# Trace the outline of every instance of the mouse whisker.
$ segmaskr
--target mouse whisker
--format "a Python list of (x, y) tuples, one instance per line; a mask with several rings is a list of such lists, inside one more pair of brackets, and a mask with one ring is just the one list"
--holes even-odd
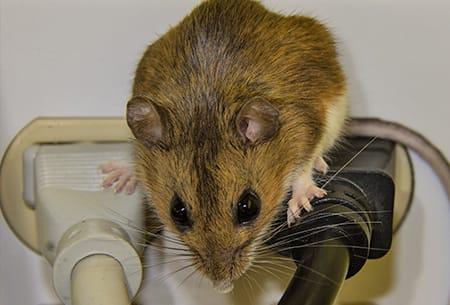
[[(269, 250), (278, 250), (279, 247), (289, 243), (291, 242), (293, 237), (298, 236), (300, 237), (298, 238), (304, 238), (318, 234), (331, 228), (335, 228), (340, 226), (356, 224), (361, 223), (379, 224), (382, 223), (378, 221), (368, 222), (362, 221), (364, 222), (346, 222), (338, 224), (330, 225), (326, 225), (315, 228), (307, 229), (290, 234), (285, 236), (275, 243), (267, 245), (263, 245), (257, 250), (259, 251), (263, 250), (264, 251), (271, 249)], [(307, 233), (310, 232), (309, 234), (303, 235), (301, 234)]]
[(268, 273), (272, 276), (276, 278), (281, 281), (282, 281), (281, 277), (274, 272), (270, 271), (272, 270), (276, 270), (276, 271), (281, 273), (281, 270), (278, 269), (278, 270), (272, 267), (272, 268), (269, 266), (265, 266), (263, 267), (259, 265), (255, 264), (252, 267), (256, 268)]
[[(162, 245), (159, 245), (155, 243), (153, 244), (151, 244), (151, 246), (158, 249), (162, 249), (178, 251), (190, 253), (192, 252), (189, 249), (185, 248), (179, 248), (166, 246)], [(138, 245), (144, 246), (148, 246), (148, 244), (142, 243), (135, 243)]]
[(142, 267), (146, 269), (149, 269), (158, 266), (167, 265), (165, 264), (170, 264), (174, 263), (179, 262), (191, 261), (193, 259), (189, 258), (180, 258), (178, 259), (174, 259), (169, 261), (165, 261), (152, 264), (142, 264)]
[(146, 236), (157, 237), (163, 238), (164, 239), (175, 244), (184, 245), (181, 240), (178, 239), (174, 237), (169, 237), (165, 235), (154, 233), (141, 228), (135, 224), (128, 218), (114, 210), (110, 208), (105, 206), (105, 208), (109, 211), (114, 213), (114, 214), (123, 218), (127, 221), (126, 222), (115, 219), (118, 222), (126, 226), (130, 229), (135, 231), (141, 233)]
[[(295, 232), (291, 234), (284, 236), (275, 243), (268, 245), (276, 247), (278, 246), (285, 241), (289, 242), (290, 241), (292, 240), (292, 237), (296, 237), (303, 238), (311, 236), (321, 232), (325, 231), (330, 228), (335, 228), (346, 225), (361, 224), (382, 224), (382, 222), (380, 221), (361, 221), (357, 222), (345, 222), (337, 224), (325, 225), (314, 228), (307, 229), (300, 231)], [(312, 232), (306, 235), (301, 235), (308, 232)]]
[[(386, 213), (393, 213), (389, 210), (379, 211), (374, 210), (372, 211), (368, 210), (356, 211), (333, 213), (322, 214), (322, 212), (326, 210), (324, 209), (319, 211), (314, 214), (309, 214), (308, 218), (305, 222), (300, 220), (295, 226), (291, 226), (294, 227), (300, 225), (304, 225), (317, 220), (329, 217), (329, 216), (348, 215), (359, 214), (362, 212), (364, 212), (368, 214), (376, 214), (381, 213), (379, 214)], [(320, 214), (318, 216), (314, 215), (316, 214)], [(314, 212), (315, 211), (311, 212), (314, 213)]]
[[(249, 279), (253, 281), (257, 287), (261, 290), (262, 293), (264, 293), (264, 290), (259, 283), (258, 280), (257, 280), (249, 274)], [(247, 271), (247, 275), (249, 272), (253, 272), (257, 275), (259, 275), (259, 273), (254, 269), (250, 269), (248, 270)]]
[(164, 242), (164, 247), (167, 242), (167, 246), (168, 246), (181, 249), (187, 249), (186, 245), (184, 242), (180, 242), (174, 243), (173, 241), (169, 240), (158, 234), (155, 234), (153, 239), (150, 241), (147, 240), (146, 242), (150, 242), (148, 243), (152, 245), (158, 244), (156, 245), (161, 245), (160, 242)]
[[(192, 258), (179, 258), (181, 259), (176, 259), (169, 261), (160, 262), (153, 264), (136, 264), (135, 267), (136, 267), (136, 271), (130, 273), (130, 274), (134, 274), (138, 272), (141, 268), (145, 270), (153, 267), (171, 264), (172, 263), (181, 262), (192, 261)], [(120, 266), (117, 268), (121, 268)]]
[[(262, 265), (275, 265), (281, 267), (282, 267), (289, 270), (290, 271), (295, 271), (296, 269), (295, 267), (289, 266), (286, 264), (285, 264), (274, 262), (271, 260), (259, 260), (258, 259), (257, 264)], [(291, 263), (293, 263), (292, 261)]]
[[(275, 275), (275, 273), (280, 273), (283, 275), (288, 276), (292, 276), (295, 272), (297, 268), (289, 266), (285, 264), (274, 263), (270, 261), (261, 261), (257, 267), (261, 268), (261, 269), (265, 270), (269, 269), (275, 271), (271, 274)], [(280, 276), (277, 278), (281, 280)], [(287, 270), (279, 269), (283, 268)]]
[(183, 241), (180, 240), (173, 237), (170, 237), (160, 233), (155, 233), (148, 231), (137, 229), (132, 227), (130, 228), (141, 233), (145, 236), (149, 236), (155, 238), (159, 238), (171, 243), (176, 244), (183, 246), (185, 246), (184, 245)]
[(185, 266), (183, 266), (175, 270), (165, 274), (157, 278), (156, 280), (159, 281), (163, 282), (167, 280), (171, 277), (180, 272), (196, 265), (198, 264), (195, 262), (192, 263)]
[(273, 261), (281, 261), (289, 263), (303, 263), (306, 258), (305, 258), (302, 260), (297, 260), (291, 257), (287, 257), (281, 256), (281, 255), (274, 252), (270, 252), (270, 253), (263, 254), (261, 255), (257, 255), (255, 260), (258, 261), (264, 259), (269, 259)]
[[(297, 268), (284, 265), (285, 264), (272, 264), (275, 266), (266, 265), (272, 263), (270, 262), (264, 262), (266, 263), (259, 268), (261, 268), (266, 271), (269, 269), (273, 270), (276, 272), (282, 273), (284, 275), (297, 278), (302, 280), (303, 281), (319, 285), (322, 285), (329, 284), (330, 280), (329, 278), (323, 278), (324, 275), (317, 271), (311, 268), (311, 272), (318, 274), (320, 276), (327, 281), (326, 284), (323, 280), (321, 281), (315, 281), (310, 278), (300, 276), (295, 274), (295, 272)], [(283, 270), (278, 268), (286, 268), (289, 270)], [(331, 284), (336, 284), (336, 283), (332, 281)]]
[(199, 266), (196, 266), (193, 271), (188, 274), (177, 286), (177, 290), (179, 288), (192, 277), (195, 273), (199, 271)]
[(357, 152), (340, 168), (321, 186), (321, 189), (324, 189), (326, 185), (327, 185), (336, 177), (355, 159), (366, 149), (379, 137), (375, 136), (364, 146)]
[[(368, 249), (380, 251), (385, 251), (390, 250), (385, 248), (371, 247), (358, 246), (346, 245), (313, 245), (308, 247), (313, 248), (339, 248), (358, 249)], [(304, 247), (298, 246), (294, 246), (289, 249), (305, 248)]]
[(285, 221), (285, 222), (279, 225), (275, 228), (266, 232), (264, 232), (254, 240), (263, 243), (265, 243), (275, 236), (278, 233), (282, 230), (288, 225), (287, 221)]
[(197, 284), (197, 288), (200, 289), (201, 285), (201, 283), (205, 277), (205, 274), (203, 273), (198, 273), (201, 275), (197, 278), (199, 278), (199, 280)]
[[(318, 220), (324, 218), (329, 217), (330, 214), (326, 215), (322, 215), (321, 213), (333, 207), (334, 206), (330, 206), (317, 212), (311, 212), (308, 217), (308, 220), (303, 222), (299, 221), (298, 223), (290, 227), (294, 228), (299, 225), (304, 225), (309, 223), (310, 222)], [(261, 238), (269, 234), (272, 234), (271, 237), (280, 231), (281, 231), (282, 227), (287, 225), (287, 221), (285, 221), (274, 230), (270, 230), (261, 234)], [(366, 210), (368, 211), (362, 211), (368, 213), (366, 214), (391, 213), (391, 211), (389, 210), (375, 211)], [(352, 212), (333, 213), (330, 215), (348, 215), (360, 213), (361, 212), (351, 211)], [(265, 242), (269, 240), (270, 240), (270, 238), (266, 238), (268, 239), (263, 241)], [(315, 217), (314, 213), (320, 215), (316, 216)]]
[[(337, 238), (332, 238), (324, 240), (317, 242), (307, 244), (296, 246), (292, 246), (284, 248), (279, 249), (279, 251), (283, 251), (295, 249), (308, 248), (339, 248), (360, 249), (369, 249), (383, 251), (389, 250), (384, 248), (370, 247), (359, 246), (345, 245), (326, 245), (320, 244), (327, 241), (337, 240), (341, 238), (342, 237), (335, 237)], [(359, 234), (350, 234), (349, 237), (354, 236)]]
[[(245, 272), (242, 277), (245, 281), (245, 282), (249, 289), (244, 290), (247, 292), (248, 304), (251, 304), (255, 298), (254, 297), (254, 289), (250, 281), (250, 276), (249, 272)], [(250, 271), (250, 270), (251, 269), (247, 270)]]
[(307, 270), (315, 274), (316, 274), (324, 279), (328, 280), (331, 283), (337, 286), (338, 284), (339, 283), (324, 274), (316, 270), (315, 269), (305, 265), (306, 264), (298, 264), (298, 266)]
[(155, 239), (160, 239), (173, 244), (181, 246), (185, 246), (185, 243), (181, 240), (177, 240), (179, 239), (172, 238), (160, 233), (155, 233), (147, 231), (146, 232), (142, 232), (143, 234), (154, 238)]
[[(297, 246), (291, 246), (283, 248), (277, 248), (277, 251), (281, 252), (284, 251), (294, 249), (298, 249), (310, 247), (315, 245), (330, 241), (338, 240), (342, 237), (339, 236), (338, 237), (334, 237), (318, 241), (312, 242), (310, 243)], [(358, 233), (354, 233), (356, 234), (352, 234), (348, 235), (349, 237), (354, 236), (360, 234)], [(263, 254), (268, 250), (264, 250), (264, 251), (259, 252), (259, 254)], [(268, 249), (271, 250), (275, 247), (270, 247), (270, 246), (266, 248)]]
[[(288, 226), (288, 224), (287, 220), (282, 223), (276, 227), (261, 234), (261, 238), (264, 238), (264, 240), (260, 242), (265, 243), (268, 241), (284, 228)], [(312, 211), (308, 220), (308, 221), (303, 222), (303, 224), (307, 224), (311, 220), (312, 216), (311, 215), (317, 214), (318, 212)], [(329, 209), (338, 204), (333, 204), (335, 205), (330, 206), (319, 211), (320, 212), (323, 212)], [(293, 228), (299, 225), (300, 221), (295, 224), (290, 227)], [(272, 234), (269, 237), (265, 238), (268, 234)], [(259, 235), (256, 240), (259, 241)]]
[[(143, 287), (147, 285), (147, 283), (156, 282), (161, 282), (165, 281), (176, 273), (188, 268), (192, 266), (183, 266), (183, 267), (168, 273), (164, 274), (161, 274), (164, 272), (162, 271), (155, 277), (154, 278), (155, 274), (152, 275), (154, 276), (144, 276), (141, 283), (141, 287)], [(132, 275), (137, 272), (138, 271), (130, 273)], [(133, 300), (134, 301), (138, 295), (134, 297)], [(132, 303), (128, 305), (136, 304), (132, 302)]]
[(169, 258), (170, 257), (176, 257), (176, 258), (180, 257), (193, 258), (194, 256), (193, 254), (185, 253), (166, 253), (169, 252), (162, 249), (153, 248), (152, 251), (155, 251), (159, 253), (164, 255), (164, 256)]

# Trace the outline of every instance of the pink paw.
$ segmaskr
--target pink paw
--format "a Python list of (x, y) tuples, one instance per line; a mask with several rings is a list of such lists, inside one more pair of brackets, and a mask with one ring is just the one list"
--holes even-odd
[(102, 184), (103, 188), (111, 188), (114, 184), (114, 192), (119, 193), (126, 189), (126, 193), (130, 195), (134, 193), (137, 184), (133, 169), (129, 166), (120, 164), (115, 161), (111, 161), (107, 163), (100, 166), (101, 172), (107, 175)]
[(315, 160), (314, 165), (314, 169), (319, 172), (323, 174), (325, 174), (327, 173), (329, 169), (328, 165), (325, 160), (321, 157), (319, 157)]
[(309, 212), (312, 211), (313, 208), (310, 201), (315, 198), (322, 198), (327, 194), (326, 191), (318, 187), (312, 183), (308, 186), (306, 188), (302, 188), (295, 190), (291, 199), (288, 203), (287, 217), (287, 221), (289, 226), (295, 222), (300, 216), (301, 209), (303, 209)]

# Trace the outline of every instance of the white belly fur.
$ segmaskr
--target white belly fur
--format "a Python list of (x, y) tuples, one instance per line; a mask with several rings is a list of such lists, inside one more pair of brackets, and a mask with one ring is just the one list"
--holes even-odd
[(322, 156), (335, 145), (338, 138), (342, 135), (345, 122), (348, 116), (348, 98), (346, 92), (336, 99), (336, 101), (332, 105), (327, 112), (325, 130), (324, 135), (318, 147), (318, 155)]

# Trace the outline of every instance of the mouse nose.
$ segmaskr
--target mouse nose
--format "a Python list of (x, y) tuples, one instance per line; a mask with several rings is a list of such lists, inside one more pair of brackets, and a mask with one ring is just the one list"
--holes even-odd
[(226, 280), (222, 281), (217, 281), (213, 282), (213, 284), (214, 288), (217, 292), (225, 294), (230, 292), (233, 290), (234, 286), (234, 285), (231, 280)]
[(233, 287), (233, 282), (232, 271), (234, 268), (230, 259), (220, 259), (220, 256), (212, 259), (211, 260), (210, 266), (211, 267), (207, 268), (209, 274), (208, 275), (212, 283), (215, 290), (220, 293), (228, 293), (232, 291), (234, 286)]
[(227, 293), (233, 290), (233, 280), (234, 280), (241, 275), (246, 266), (239, 259), (240, 255), (242, 251), (242, 247), (237, 247), (233, 246), (225, 247), (211, 247), (204, 252), (202, 256), (206, 274), (211, 280), (216, 291), (223, 293)]
[(232, 261), (232, 255), (229, 255), (231, 251), (227, 251), (222, 249), (221, 250), (215, 251), (214, 252), (209, 254), (209, 260), (212, 262), (211, 267), (214, 268), (228, 269), (231, 267)]

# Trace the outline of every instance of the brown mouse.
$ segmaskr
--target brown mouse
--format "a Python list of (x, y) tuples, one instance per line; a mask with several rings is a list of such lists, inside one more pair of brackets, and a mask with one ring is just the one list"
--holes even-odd
[[(256, 1), (238, 0), (225, 1), (211, 0), (202, 3), (177, 25), (148, 47), (137, 68), (132, 95), (127, 107), (127, 121), (136, 139), (136, 176), (145, 194), (150, 198), (156, 213), (167, 229), (177, 235), (189, 249), (198, 269), (211, 279), (218, 291), (227, 292), (232, 289), (234, 280), (238, 278), (252, 265), (253, 251), (258, 248), (276, 215), (282, 207), (281, 203), (292, 189), (293, 195), (289, 205), (288, 222), (297, 217), (301, 208), (310, 209), (309, 199), (326, 195), (324, 191), (316, 187), (312, 179), (313, 169), (326, 171), (327, 167), (323, 157), (339, 138), (347, 113), (345, 77), (338, 60), (334, 40), (327, 28), (312, 18), (300, 16), (284, 16), (269, 11)], [(130, 177), (121, 181), (122, 189)], [(109, 180), (108, 185), (115, 181), (118, 177)]]

